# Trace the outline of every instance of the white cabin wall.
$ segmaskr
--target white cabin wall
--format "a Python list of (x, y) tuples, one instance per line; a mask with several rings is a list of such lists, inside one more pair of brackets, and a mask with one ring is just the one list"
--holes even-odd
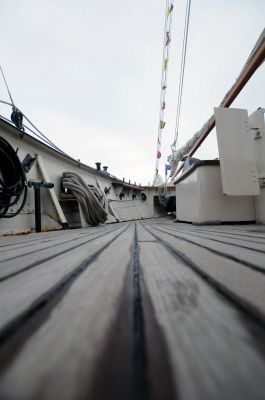
[[(21, 162), (24, 159), (27, 153), (34, 155), (36, 154), (41, 156), (46, 170), (49, 176), (50, 182), (54, 183), (54, 189), (57, 197), (59, 200), (61, 189), (61, 180), (63, 172), (74, 172), (78, 174), (84, 179), (87, 184), (97, 186), (96, 178), (103, 188), (111, 186), (111, 181), (94, 173), (88, 168), (79, 164), (77, 161), (68, 159), (39, 142), (21, 133), (5, 124), (0, 121), (0, 135), (7, 140), (14, 149), (18, 149), (18, 156)], [(34, 216), (35, 212), (34, 205), (34, 189), (29, 187), (27, 200), (25, 206), (20, 215), (10, 219), (0, 219), (0, 232), (23, 231), (27, 231), (35, 228), (35, 223)], [(47, 229), (61, 229), (60, 219), (53, 203), (48, 189), (41, 189), (42, 219), (42, 227)], [(37, 160), (36, 161), (27, 175), (27, 180), (32, 179), (42, 179)], [(84, 227), (88, 226), (85, 221), (82, 215), (82, 210), (80, 210), (82, 225)], [(112, 189), (108, 198), (117, 198)], [(110, 216), (110, 222), (114, 222), (112, 218)]]
[[(134, 201), (132, 198), (133, 188), (126, 188), (127, 183), (118, 183), (112, 184), (113, 178), (104, 175), (91, 168), (81, 164), (76, 160), (70, 159), (51, 149), (42, 143), (10, 126), (0, 120), (0, 135), (7, 140), (14, 149), (18, 149), (18, 156), (21, 162), (29, 152), (33, 156), (37, 154), (48, 176), (47, 180), (54, 183), (54, 189), (57, 199), (60, 200), (61, 196), (61, 181), (63, 172), (74, 172), (81, 176), (87, 184), (94, 185), (96, 188), (99, 184), (102, 189), (111, 187), (110, 193), (106, 196), (109, 201), (109, 215), (106, 223), (118, 222), (116, 220), (130, 220), (146, 218), (150, 218), (155, 216), (166, 215), (166, 211), (156, 209), (154, 206), (154, 196), (158, 196), (158, 187), (142, 187), (142, 190), (137, 191), (137, 197)], [(29, 187), (27, 200), (25, 206), (20, 215), (10, 219), (0, 219), (0, 233), (9, 233), (12, 231), (20, 232), (25, 231), (34, 230), (35, 226), (34, 189)], [(60, 218), (53, 201), (49, 190), (42, 188), (41, 193), (42, 215), (42, 228), (47, 229), (61, 229), (62, 226)], [(32, 179), (43, 179), (42, 171), (40, 170), (37, 159), (27, 175), (27, 180)], [(79, 207), (81, 223), (82, 227), (88, 227), (83, 214), (81, 207)], [(124, 200), (120, 201), (119, 194), (125, 188), (126, 194)], [(140, 193), (146, 193), (146, 202), (139, 198)]]
[(264, 115), (265, 109), (261, 108), (252, 113), (249, 117), (249, 122), (253, 137), (255, 155), (260, 187), (260, 195), (255, 197), (256, 219), (256, 223), (265, 223), (265, 128)]
[(255, 219), (257, 223), (265, 223), (265, 137), (264, 108), (260, 108), (249, 116), (247, 110), (230, 108), (215, 108), (216, 123), (222, 178), (223, 192), (229, 195), (242, 195), (242, 197), (252, 194), (255, 205)]
[(245, 221), (255, 221), (255, 209), (253, 196), (227, 196), (223, 194), (222, 187), (220, 165), (200, 165), (185, 178), (176, 185), (176, 216), (177, 220), (200, 224), (228, 222)]

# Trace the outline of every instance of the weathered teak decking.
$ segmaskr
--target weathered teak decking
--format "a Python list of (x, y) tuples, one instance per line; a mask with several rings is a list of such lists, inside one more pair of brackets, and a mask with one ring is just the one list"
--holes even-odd
[(172, 220), (164, 218), (104, 226), (90, 229), (34, 234), (28, 236), (0, 238), (0, 360), (0, 398), (26, 400), (34, 399), (145, 400), (214, 400), (218, 399), (265, 400), (265, 227), (250, 225), (195, 226), (186, 224), (175, 224)]

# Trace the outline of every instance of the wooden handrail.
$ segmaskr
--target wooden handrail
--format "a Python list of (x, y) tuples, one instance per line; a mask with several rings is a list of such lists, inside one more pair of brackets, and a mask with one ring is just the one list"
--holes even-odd
[[(241, 91), (260, 65), (264, 62), (265, 58), (265, 29), (264, 29), (256, 44), (249, 57), (244, 67), (235, 83), (223, 99), (219, 107), (223, 107), (228, 108), (236, 98)], [(188, 156), (192, 156), (195, 152), (200, 146), (215, 126), (215, 119), (213, 114), (211, 118), (212, 121), (207, 125), (205, 129), (187, 154)], [(176, 177), (178, 173), (182, 170), (183, 166), (182, 164), (177, 170), (177, 172), (173, 175)]]

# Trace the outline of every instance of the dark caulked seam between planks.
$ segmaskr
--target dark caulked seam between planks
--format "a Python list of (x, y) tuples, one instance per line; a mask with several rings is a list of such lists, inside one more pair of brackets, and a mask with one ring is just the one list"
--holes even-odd
[[(176, 227), (176, 228), (180, 227), (184, 228), (184, 227), (189, 230), (203, 230), (215, 233), (224, 233), (229, 234), (235, 236), (243, 236), (249, 238), (249, 237), (254, 238), (252, 239), (259, 238), (265, 240), (265, 233), (261, 236), (252, 233), (255, 231), (249, 230), (243, 230), (232, 228), (232, 225), (226, 225), (228, 224), (222, 225), (223, 224), (218, 225), (214, 225), (214, 227), (218, 228), (216, 229), (212, 228), (211, 230), (209, 227), (210, 226), (206, 224), (196, 225), (186, 222), (182, 222), (171, 219), (169, 219), (167, 223), (163, 217), (162, 222), (157, 222), (157, 220), (154, 224), (160, 226), (158, 225), (171, 226), (172, 228), (172, 221), (177, 222)], [(258, 230), (254, 232), (258, 232), (262, 234), (264, 232)], [(227, 230), (227, 226), (229, 227), (229, 231)], [(250, 232), (247, 235), (246, 232)], [(245, 226), (243, 225), (238, 225), (241, 226)], [(159, 220), (159, 218), (156, 219)], [(241, 233), (244, 232), (246, 233)]]
[(265, 254), (265, 250), (258, 249), (251, 247), (246, 246), (235, 243), (230, 242), (218, 239), (210, 238), (212, 237), (202, 235), (200, 232), (196, 233), (196, 231), (194, 231), (183, 229), (180, 227), (178, 227), (178, 229), (171, 228), (169, 227), (164, 228), (177, 233), (180, 232), (182, 232), (187, 235), (199, 238), (204, 238), (204, 239), (216, 242), (225, 244), (229, 246), (233, 246), (256, 252), (263, 254)]
[[(235, 230), (229, 226), (229, 231), (228, 233), (227, 229), (219, 229), (215, 232), (219, 232), (226, 233), (230, 234), (234, 236), (240, 236), (249, 237), (253, 238), (264, 239), (264, 235), (260, 236), (258, 235), (252, 234), (252, 231), (248, 231), (250, 232), (250, 234), (242, 233), (243, 232), (249, 232), (246, 230), (241, 231), (240, 229)], [(214, 232), (216, 230), (210, 229), (208, 227), (208, 231), (210, 231)]]
[(35, 267), (37, 267), (46, 262), (69, 252), (77, 248), (95, 240), (110, 233), (112, 233), (121, 228), (120, 227), (119, 225), (118, 227), (109, 231), (102, 233), (99, 235), (95, 236), (92, 238), (69, 248), (68, 249), (64, 249), (58, 252), (43, 258), (32, 263), (18, 270), (4, 276), (0, 277), (0, 283), (1, 283), (11, 278), (31, 269)]
[(24, 344), (29, 340), (34, 333), (49, 317), (54, 308), (60, 303), (72, 285), (76, 280), (102, 253), (106, 249), (127, 230), (130, 225), (129, 223), (123, 230), (93, 254), (86, 258), (76, 267), (62, 278), (54, 285), (40, 296), (27, 308), (0, 329), (0, 373), (2, 373), (8, 366)]
[[(75, 230), (69, 230), (71, 229), (67, 230), (60, 230), (55, 232), (59, 232), (61, 233), (55, 235), (51, 234), (53, 233), (52, 231), (37, 233), (39, 234), (30, 233), (26, 234), (27, 238), (27, 240), (19, 240), (21, 239), (21, 235), (17, 236), (12, 236), (12, 241), (6, 241), (0, 244), (0, 248), (2, 247), (13, 246), (27, 243), (30, 244), (31, 242), (40, 241), (49, 241), (71, 235), (73, 236), (82, 233)], [(0, 235), (0, 239), (3, 238)]]
[[(265, 328), (265, 315), (259, 310), (237, 295), (217, 280), (207, 273), (196, 264), (185, 254), (179, 251), (170, 244), (160, 237), (146, 228), (145, 223), (144, 228), (152, 235), (167, 249), (178, 259), (182, 261), (184, 265), (188, 267), (192, 270), (202, 279), (213, 289), (219, 293), (227, 300), (237, 309), (243, 312), (255, 322), (264, 328)], [(165, 233), (172, 236), (170, 233), (164, 232)]]
[(137, 230), (137, 226), (135, 222), (134, 240), (132, 249), (133, 279), (133, 394), (132, 399), (137, 399), (141, 400), (148, 399), (150, 390), (147, 375), (147, 367), (148, 369), (146, 351), (144, 319), (142, 302), (140, 266), (139, 259), (139, 252)]
[[(22, 240), (21, 235), (17, 235), (12, 236), (12, 241), (4, 241), (0, 245), (0, 253), (2, 253), (1, 248), (6, 247), (12, 246), (16, 246), (22, 244), (26, 244), (25, 247), (32, 244), (32, 242), (48, 242), (54, 240), (61, 239), (65, 237), (70, 237), (78, 235), (82, 236), (87, 234), (87, 229), (82, 228), (78, 229), (74, 229), (60, 230), (52, 231), (42, 232), (37, 234), (33, 233), (29, 233), (22, 236), (27, 236), (27, 240)], [(89, 227), (88, 229), (96, 233), (102, 229), (105, 229), (106, 225), (101, 225), (97, 227)], [(0, 241), (3, 237), (8, 238), (4, 236), (0, 236)], [(108, 227), (114, 224), (107, 224)]]
[(217, 255), (222, 257), (236, 262), (246, 267), (262, 274), (265, 274), (265, 268), (255, 264), (251, 263), (240, 258), (236, 256), (231, 255), (227, 253), (216, 250), (208, 246), (200, 244), (196, 242), (179, 235), (168, 232), (158, 228), (155, 226), (149, 224), (149, 226), (151, 226), (158, 231), (165, 233), (176, 238), (180, 240), (194, 245), (209, 251), (210, 252)]
[[(265, 235), (262, 237), (257, 237), (251, 235), (237, 234), (230, 233), (226, 231), (218, 230), (213, 230), (197, 228), (195, 229), (189, 227), (189, 228), (182, 226), (178, 227), (178, 228), (187, 230), (188, 231), (205, 233), (206, 234), (208, 233), (213, 234), (217, 236), (224, 237), (230, 239), (236, 240), (240, 240), (244, 242), (262, 244), (260, 245), (265, 245)], [(258, 238), (260, 239), (262, 238), (263, 240), (264, 241), (260, 241), (256, 239)]]
[[(222, 231), (213, 230), (197, 228), (193, 228), (187, 225), (187, 226), (180, 225), (178, 224), (174, 227), (172, 227), (172, 225), (165, 223), (164, 224), (160, 223), (161, 224), (151, 224), (153, 225), (162, 226), (168, 228), (169, 228), (174, 231), (177, 232), (180, 230), (184, 231), (188, 233), (192, 232), (197, 233), (205, 233), (207, 236), (207, 232), (215, 235), (218, 236), (234, 240), (240, 240), (243, 242), (260, 244), (265, 246), (265, 235), (263, 236), (264, 241), (258, 241), (254, 239), (257, 239), (253, 236), (243, 235), (236, 235), (240, 237), (231, 237), (234, 236), (231, 232), (231, 236), (228, 232), (224, 232), (225, 234), (222, 233)], [(240, 236), (244, 236), (244, 238), (243, 238)], [(246, 237), (248, 238), (246, 240), (245, 237)]]
[[(64, 238), (64, 235), (61, 235), (61, 237), (55, 238), (54, 237), (50, 238), (43, 239), (43, 237), (35, 238), (30, 239), (26, 241), (19, 241), (12, 243), (0, 244), (0, 254), (2, 254), (9, 251), (12, 251), (13, 246), (16, 246), (16, 248), (23, 248), (34, 245), (40, 243), (44, 243), (53, 241), (59, 239)], [(68, 236), (74, 236), (76, 235), (72, 234)], [(1, 249), (2, 248), (4, 248), (4, 250)], [(23, 244), (22, 245), (22, 246), (19, 245)]]
[[(24, 256), (29, 255), (40, 252), (44, 250), (62, 245), (66, 243), (67, 243), (82, 239), (84, 238), (84, 236), (79, 236), (76, 238), (71, 238), (58, 243), (54, 243), (54, 240), (52, 244), (47, 246), (43, 246), (43, 247), (38, 249), (29, 251), (25, 253), (21, 253), (11, 257), (1, 260), (0, 259), (0, 263), (5, 263), (3, 262), (11, 261)], [(92, 233), (86, 234), (85, 237), (88, 237), (92, 236), (97, 233), (94, 232)], [(108, 229), (107, 231), (105, 230), (104, 232), (108, 232)], [(42, 243), (40, 240), (40, 244), (42, 244)], [(113, 229), (114, 228), (110, 229), (113, 230)]]
[(106, 344), (96, 363), (91, 387), (89, 388), (88, 397), (97, 400), (158, 400), (163, 399), (170, 400), (177, 399), (173, 382), (169, 353), (163, 333), (157, 321), (153, 305), (145, 284), (143, 273), (139, 258), (139, 252), (137, 228), (137, 223), (135, 223), (134, 237), (131, 247), (131, 259), (128, 265), (123, 288), (119, 298), (119, 305), (115, 320), (106, 335)]
[[(19, 245), (23, 242), (18, 242), (6, 245), (4, 245), (0, 246), (5, 248), (6, 249), (2, 250), (0, 248), (0, 256), (4, 253), (12, 251), (14, 245), (15, 247), (16, 245), (16, 250), (26, 248), (30, 246), (36, 246), (39, 244), (43, 244), (49, 242), (54, 242), (60, 244), (60, 240), (67, 239), (71, 240), (71, 238), (82, 238), (83, 235), (76, 233), (70, 233), (70, 231), (68, 235), (62, 235), (56, 238), (52, 237), (51, 238), (43, 239), (43, 237), (36, 238), (31, 240), (29, 240), (21, 246)], [(92, 234), (98, 233), (98, 231), (94, 231)], [(9, 247), (12, 246), (11, 248), (7, 248), (8, 246)], [(87, 236), (87, 231), (86, 234)]]

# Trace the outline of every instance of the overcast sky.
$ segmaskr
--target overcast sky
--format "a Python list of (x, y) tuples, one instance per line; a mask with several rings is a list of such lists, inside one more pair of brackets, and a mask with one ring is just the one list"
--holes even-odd
[[(15, 102), (39, 129), (67, 153), (92, 167), (97, 160), (109, 166), (109, 171), (118, 177), (144, 184), (151, 182), (154, 177), (159, 106), (165, 0), (137, 0), (131, 1), (115, 0), (0, 0), (1, 22), (0, 26), (1, 48), (0, 62), (5, 72), (8, 83)], [(264, 26), (265, 16), (265, 0), (192, 0), (186, 67), (180, 124), (179, 145), (183, 145), (204, 123), (213, 114), (213, 107), (218, 106), (224, 95), (235, 81)], [(160, 171), (162, 175), (174, 134), (179, 68), (184, 21), (185, 0), (177, 0), (173, 12), (173, 27), (170, 57), (168, 68), (169, 75), (165, 117), (166, 125), (163, 136)], [(260, 106), (265, 107), (265, 66), (263, 64), (234, 103), (233, 107), (246, 108), (251, 112)], [(211, 134), (195, 155), (202, 158), (214, 158), (218, 156), (215, 134)], [(9, 100), (1, 79), (0, 86), (0, 99)], [(0, 114), (7, 115), (7, 108), (0, 104)]]

